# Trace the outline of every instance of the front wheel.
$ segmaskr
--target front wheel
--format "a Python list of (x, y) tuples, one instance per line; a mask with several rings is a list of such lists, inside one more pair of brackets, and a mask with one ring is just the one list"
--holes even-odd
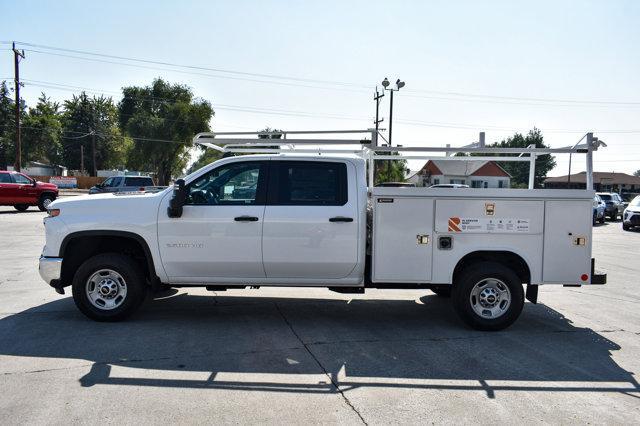
[(501, 330), (509, 326), (519, 317), (524, 305), (524, 293), (521, 281), (514, 271), (500, 263), (492, 262), (481, 262), (470, 266), (461, 272), (454, 284), (453, 293), (454, 308), (463, 321), (477, 330), (492, 331)]
[(40, 197), (38, 204), (38, 207), (40, 211), (46, 211), (49, 205), (55, 200), (55, 196), (54, 196), (50, 194), (45, 194)]
[(72, 289), (74, 301), (79, 310), (88, 317), (97, 321), (119, 321), (131, 315), (141, 304), (144, 300), (147, 288), (144, 276), (138, 264), (129, 256), (113, 253), (97, 255), (85, 261), (78, 269), (73, 279)]

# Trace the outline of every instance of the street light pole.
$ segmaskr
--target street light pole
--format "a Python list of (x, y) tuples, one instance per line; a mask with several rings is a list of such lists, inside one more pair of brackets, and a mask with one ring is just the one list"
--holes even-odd
[(388, 144), (390, 148), (392, 145), (392, 132), (393, 112), (393, 99), (394, 91), (392, 88), (390, 91), (390, 110), (389, 125)]
[(390, 83), (387, 77), (382, 81), (382, 85), (385, 90), (390, 91), (390, 113), (389, 122), (388, 145), (392, 147), (392, 130), (393, 108), (393, 96), (395, 91), (399, 91), (401, 88), (405, 86), (405, 82), (404, 82), (399, 79), (396, 80), (395, 88), (389, 88)]

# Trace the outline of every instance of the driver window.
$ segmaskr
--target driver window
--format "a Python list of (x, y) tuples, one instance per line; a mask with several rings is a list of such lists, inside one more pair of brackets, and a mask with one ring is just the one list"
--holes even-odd
[(21, 174), (20, 174), (17, 173), (12, 176), (17, 184), (30, 184), (33, 182)]
[(265, 168), (260, 162), (239, 162), (225, 165), (215, 169), (195, 180), (188, 186), (186, 204), (191, 205), (252, 205), (257, 204), (258, 186)]
[(113, 181), (113, 178), (109, 177), (111, 178), (106, 179), (102, 184), (103, 187), (110, 187)]

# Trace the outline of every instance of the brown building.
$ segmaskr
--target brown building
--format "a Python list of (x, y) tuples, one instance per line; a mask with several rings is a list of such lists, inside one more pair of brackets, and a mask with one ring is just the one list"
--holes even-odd
[[(635, 176), (623, 173), (607, 172), (593, 172), (594, 190), (601, 192), (616, 192), (621, 194), (626, 193), (640, 193), (640, 177)], [(551, 177), (546, 179), (544, 184), (545, 188), (558, 189), (582, 189), (586, 188), (586, 172), (574, 174), (569, 176)]]

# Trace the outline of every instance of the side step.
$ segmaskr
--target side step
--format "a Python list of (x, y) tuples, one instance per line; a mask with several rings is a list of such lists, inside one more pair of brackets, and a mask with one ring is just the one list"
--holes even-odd
[(364, 294), (366, 288), (362, 287), (328, 287), (329, 290), (335, 292), (345, 294)]

